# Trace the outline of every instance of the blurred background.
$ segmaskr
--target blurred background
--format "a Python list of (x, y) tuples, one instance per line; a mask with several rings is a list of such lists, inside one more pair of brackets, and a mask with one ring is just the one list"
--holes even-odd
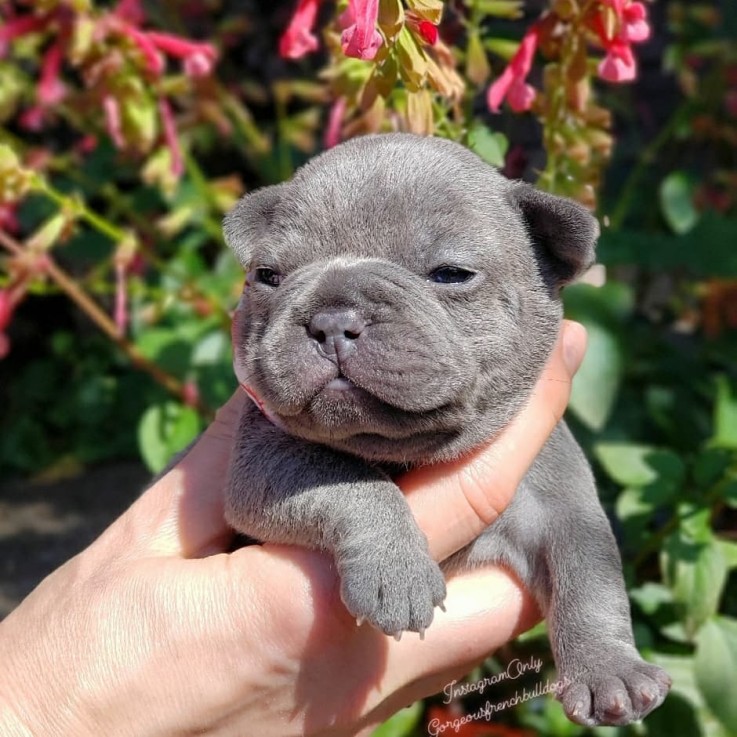
[[(86, 545), (140, 493), (148, 477), (197, 434), (234, 388), (228, 325), (244, 276), (222, 243), (220, 219), (242, 193), (288, 178), (307, 158), (341, 140), (368, 132), (402, 130), (457, 139), (503, 171), (579, 200), (596, 213), (602, 225), (598, 267), (565, 293), (566, 313), (589, 328), (589, 351), (574, 388), (568, 419), (595, 468), (602, 496), (622, 551), (638, 647), (672, 674), (675, 686), (665, 705), (638, 726), (591, 730), (571, 724), (551, 697), (534, 698), (452, 732), (463, 737), (577, 736), (587, 734), (737, 736), (737, 356), (737, 5), (729, 0), (456, 0), (244, 1), (208, 0), (103, 3), (90, 0), (0, 1), (0, 616), (6, 615), (43, 576)], [(456, 718), (555, 678), (543, 624), (502, 650), (469, 677), (472, 682), (501, 672), (512, 659), (542, 658), (543, 672), (446, 703), (443, 694), (402, 711), (376, 733), (385, 736), (428, 735), (428, 725)]]

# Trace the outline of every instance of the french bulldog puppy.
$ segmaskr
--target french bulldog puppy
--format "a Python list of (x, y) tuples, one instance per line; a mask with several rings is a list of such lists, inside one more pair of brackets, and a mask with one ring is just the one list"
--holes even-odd
[[(243, 412), (227, 487), (226, 516), (233, 528), (261, 541), (295, 544), (331, 552), (340, 576), (342, 600), (351, 614), (389, 634), (425, 631), (445, 596), (444, 577), (392, 476), (409, 467), (456, 458), (500, 433), (526, 401), (553, 347), (562, 314), (559, 291), (592, 263), (599, 226), (580, 205), (506, 179), (471, 152), (447, 140), (392, 134), (354, 139), (324, 153), (300, 169), (290, 182), (258, 190), (242, 199), (224, 220), (225, 238), (248, 274), (233, 322), (234, 366), (239, 381), (254, 401)], [(565, 424), (560, 422), (504, 513), (472, 544), (443, 565), (470, 567), (494, 562), (511, 568), (534, 594), (548, 622), (559, 678), (566, 685), (559, 696), (570, 719), (579, 723), (621, 725), (641, 718), (663, 702), (671, 681), (663, 670), (642, 660), (635, 649), (618, 551), (586, 460)]]

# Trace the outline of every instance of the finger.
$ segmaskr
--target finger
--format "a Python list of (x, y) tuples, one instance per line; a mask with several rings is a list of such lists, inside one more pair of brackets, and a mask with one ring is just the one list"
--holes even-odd
[(465, 675), (497, 649), (534, 625), (541, 618), (536, 604), (513, 574), (501, 568), (489, 567), (459, 574), (449, 580), (445, 612), (436, 611), (435, 619), (422, 640), (411, 634), (406, 634), (399, 642), (389, 640), (385, 677), (381, 685), (381, 701), (368, 717), (368, 722), (378, 724), (403, 706), (434, 694), (442, 694), (447, 703), (453, 695), (453, 682), (462, 680)]
[(170, 555), (190, 558), (201, 557), (225, 550), (234, 533), (224, 520), (224, 491), (234, 437), (243, 407), (248, 400), (242, 390), (237, 390), (219, 410), (211, 424), (173, 468), (155, 482), (105, 534), (101, 540), (104, 544), (108, 539), (120, 550), (127, 550), (129, 555)]
[(564, 413), (570, 394), (572, 379), (582, 360), (586, 345), (586, 330), (578, 323), (565, 321), (551, 356), (527, 404), (507, 428), (492, 442), (457, 461), (425, 467), (407, 473), (398, 480), (421, 527), (428, 537), (432, 553), (436, 559), (442, 560), (471, 542), (498, 517), (510, 502), (514, 492)]
[(259, 636), (247, 654), (251, 661), (263, 662), (265, 672), (271, 671), (270, 663), (296, 663), (305, 675), (297, 681), (299, 704), (319, 704), (321, 713), (340, 723), (343, 716), (352, 724), (359, 715), (369, 713), (367, 724), (384, 718), (408, 702), (440, 691), (453, 677), (459, 678), (495, 650), (540, 619), (535, 603), (513, 574), (495, 566), (457, 574), (449, 580), (444, 612), (435, 609), (435, 617), (422, 640), (414, 633), (405, 633), (399, 643), (365, 623), (359, 627), (340, 601), (338, 576), (329, 556), (288, 546), (268, 545), (238, 550), (229, 556), (214, 557), (202, 562), (227, 560), (228, 584), (218, 584), (218, 589), (230, 591), (228, 611), (231, 616), (235, 650), (244, 642), (245, 633), (254, 626)]

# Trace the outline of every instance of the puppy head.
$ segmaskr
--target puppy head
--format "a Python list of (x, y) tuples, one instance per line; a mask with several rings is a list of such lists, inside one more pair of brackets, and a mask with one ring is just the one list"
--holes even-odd
[(465, 148), (446, 140), (395, 134), (354, 139), (326, 152), (298, 171), (292, 181), (257, 191), (243, 198), (224, 220), (225, 238), (248, 273), (233, 325), (234, 365), (239, 381), (255, 393), (288, 433), (372, 460), (416, 464), (455, 457), (500, 431), (526, 400), (553, 346), (561, 314), (558, 291), (593, 262), (597, 223), (580, 205), (507, 180)]

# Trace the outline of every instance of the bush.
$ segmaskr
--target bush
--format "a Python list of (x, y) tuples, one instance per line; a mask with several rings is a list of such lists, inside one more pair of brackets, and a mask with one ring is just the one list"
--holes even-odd
[[(549, 191), (572, 196), (598, 212), (603, 228), (599, 251), (607, 283), (575, 285), (565, 295), (567, 314), (588, 326), (591, 347), (574, 387), (569, 418), (596, 468), (602, 494), (621, 545), (639, 647), (674, 676), (674, 693), (644, 724), (615, 730), (624, 734), (722, 736), (737, 733), (737, 712), (730, 688), (737, 679), (737, 341), (737, 176), (735, 170), (737, 127), (737, 12), (729, 3), (664, 0), (648, 8), (631, 0), (551, 0), (535, 13), (519, 0), (352, 0), (335, 8), (304, 0), (259, 12), (250, 4), (121, 1), (113, 7), (84, 0), (0, 3), (0, 243), (5, 253), (0, 272), (0, 470), (20, 474), (140, 454), (153, 470), (189, 441), (233, 390), (228, 315), (239, 295), (242, 273), (221, 242), (220, 217), (245, 190), (282, 180), (319, 148), (362, 133), (395, 129), (453, 137), (511, 176), (525, 176)], [(552, 699), (534, 699), (495, 716), (494, 724), (471, 722), (457, 735), (581, 735), (592, 731), (570, 724)], [(472, 711), (478, 702), (470, 695), (449, 707), (441, 697), (401, 713), (381, 729), (383, 735), (425, 734), (429, 723)], [(546, 651), (540, 626), (485, 664), (471, 679), (499, 671), (502, 662)], [(511, 695), (495, 685), (499, 701)]]

